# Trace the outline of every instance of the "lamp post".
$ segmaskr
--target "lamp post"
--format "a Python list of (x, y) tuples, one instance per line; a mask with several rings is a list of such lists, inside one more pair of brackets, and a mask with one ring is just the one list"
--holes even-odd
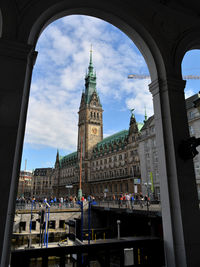
[(117, 220), (117, 230), (118, 236), (118, 240), (120, 240), (120, 227), (121, 221), (119, 220)]
[(81, 142), (80, 146), (81, 144), (80, 151), (80, 174), (79, 185), (78, 196), (78, 200), (81, 201), (82, 197), (82, 148), (83, 138), (81, 135)]

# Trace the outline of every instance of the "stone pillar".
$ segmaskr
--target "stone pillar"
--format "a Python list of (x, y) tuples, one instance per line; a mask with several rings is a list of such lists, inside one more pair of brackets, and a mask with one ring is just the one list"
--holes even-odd
[(189, 267), (200, 266), (200, 259), (199, 255), (200, 247), (200, 217), (194, 169), (192, 160), (183, 161), (178, 154), (178, 147), (182, 140), (189, 138), (189, 134), (186, 110), (185, 105), (184, 93), (185, 81), (172, 79), (164, 81), (155, 81), (150, 84), (150, 90), (153, 95), (153, 99), (155, 115), (156, 139), (158, 152), (161, 195), (163, 225), (166, 262), (166, 267)]
[(16, 196), (18, 183), (21, 157), (24, 133), (27, 109), (29, 96), (30, 80), (32, 71), (33, 61), (35, 60), (32, 46), (0, 39), (0, 118), (0, 168), (1, 172), (0, 187), (0, 220), (1, 224), (0, 231), (0, 267), (8, 266), (12, 229), (14, 217)]

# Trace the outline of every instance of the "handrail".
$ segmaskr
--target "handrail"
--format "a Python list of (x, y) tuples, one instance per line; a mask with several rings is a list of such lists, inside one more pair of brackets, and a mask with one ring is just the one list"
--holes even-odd
[(108, 200), (104, 199), (106, 200), (98, 201), (96, 202), (95, 206), (103, 207), (105, 208), (122, 209), (126, 209), (130, 211), (138, 210), (143, 211), (151, 211), (160, 212), (161, 210), (161, 203), (157, 201), (157, 202), (141, 200), (137, 200), (130, 202), (132, 201), (126, 200)]
[(66, 255), (77, 254), (77, 266), (88, 266), (88, 262), (95, 260), (99, 261), (100, 265), (103, 267), (111, 266), (110, 265), (113, 256), (119, 260), (120, 266), (124, 266), (125, 258), (125, 253), (124, 249), (132, 248), (132, 257), (135, 264), (131, 266), (155, 266), (159, 267), (164, 266), (164, 254), (163, 243), (160, 239), (151, 237), (136, 237), (131, 240), (126, 240), (125, 238), (120, 240), (107, 240), (104, 242), (78, 245), (61, 247), (47, 248), (39, 249), (17, 250), (11, 252), (11, 267), (25, 267), (29, 266), (31, 259), (42, 258), (42, 266), (48, 266), (48, 257), (53, 257), (51, 256), (59, 257), (60, 261), (60, 267), (65, 267)]
[[(50, 209), (53, 210), (72, 209), (80, 209), (80, 205), (76, 204), (78, 203), (69, 202), (67, 203), (54, 203), (50, 205)], [(31, 203), (16, 203), (16, 205), (15, 209), (18, 210), (31, 210)], [(37, 210), (42, 208), (41, 207), (42, 203), (39, 203), (37, 202), (33, 204), (33, 210)]]

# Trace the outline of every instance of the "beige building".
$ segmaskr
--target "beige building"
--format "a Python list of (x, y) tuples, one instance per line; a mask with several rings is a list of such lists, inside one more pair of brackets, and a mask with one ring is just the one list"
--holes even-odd
[[(116, 196), (127, 192), (132, 193), (136, 193), (140, 191), (140, 167), (138, 153), (138, 146), (139, 130), (142, 125), (137, 123), (133, 114), (131, 114), (129, 129), (121, 131), (107, 138), (103, 138), (103, 111), (99, 96), (96, 87), (96, 75), (93, 70), (92, 57), (92, 52), (90, 52), (90, 61), (88, 71), (85, 78), (85, 90), (82, 94), (79, 111), (78, 134), (78, 140), (77, 151), (61, 158), (57, 152), (55, 167), (53, 171), (53, 181), (54, 179), (53, 191), (56, 196), (65, 196), (69, 194), (77, 195), (78, 190), (80, 186), (80, 174), (81, 172), (81, 185), (84, 195), (92, 194), (98, 197), (110, 197), (114, 194)], [(81, 168), (80, 172), (80, 160), (82, 160)], [(82, 153), (82, 159), (79, 157)]]
[(23, 197), (27, 198), (31, 197), (32, 185), (32, 181), (33, 175), (32, 171), (20, 171), (18, 187), (18, 191), (17, 196), (19, 198)]
[[(155, 123), (154, 116), (151, 116), (145, 123), (141, 130), (141, 136), (139, 142), (139, 152), (141, 173), (142, 189), (143, 193), (146, 194), (148, 193), (153, 197), (160, 199), (160, 179), (158, 167), (158, 154), (157, 149), (155, 127)], [(186, 105), (188, 121), (190, 136), (193, 136), (199, 139), (200, 135), (200, 92), (186, 99)], [(193, 160), (196, 178), (197, 188), (199, 198), (200, 200), (200, 154), (197, 154)], [(200, 152), (200, 148), (198, 146), (196, 151)]]
[(36, 168), (34, 171), (33, 175), (32, 188), (32, 196), (33, 196), (37, 199), (43, 199), (46, 197), (50, 198), (52, 195), (52, 168)]

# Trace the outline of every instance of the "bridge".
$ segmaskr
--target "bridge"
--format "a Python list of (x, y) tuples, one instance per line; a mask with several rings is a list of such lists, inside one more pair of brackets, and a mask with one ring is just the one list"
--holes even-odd
[(121, 213), (127, 212), (125, 213), (139, 214), (145, 216), (160, 216), (161, 218), (161, 206), (160, 202), (154, 203), (144, 201), (140, 201), (134, 202), (134, 204), (129, 201), (123, 201), (119, 202), (118, 200), (115, 201), (106, 200), (102, 201), (99, 201), (97, 202), (93, 205), (92, 206), (93, 209), (98, 209), (106, 211), (106, 210), (109, 211), (109, 210), (114, 212)]

